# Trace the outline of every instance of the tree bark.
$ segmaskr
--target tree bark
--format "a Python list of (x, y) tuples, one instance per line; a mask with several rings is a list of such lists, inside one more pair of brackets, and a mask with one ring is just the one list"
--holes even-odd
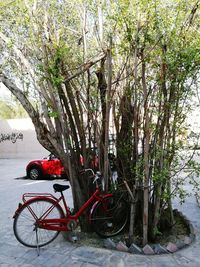
[(112, 49), (112, 39), (110, 39), (110, 49), (109, 49), (107, 58), (108, 62), (107, 61), (108, 67), (107, 66), (108, 72), (108, 83), (106, 97), (106, 105), (105, 124), (105, 135), (104, 154), (104, 173), (103, 178), (104, 176), (105, 185), (104, 183), (105, 188), (104, 189), (106, 193), (108, 191), (109, 183), (109, 172), (108, 174), (109, 168), (108, 152), (109, 142), (109, 134), (110, 116), (111, 99), (112, 81), (112, 57), (111, 53)]

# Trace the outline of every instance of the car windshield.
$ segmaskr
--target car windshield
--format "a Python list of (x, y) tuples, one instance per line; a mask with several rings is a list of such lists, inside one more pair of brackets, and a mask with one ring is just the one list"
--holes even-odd
[(52, 153), (50, 154), (46, 157), (43, 158), (49, 160), (57, 159), (57, 157), (53, 154)]

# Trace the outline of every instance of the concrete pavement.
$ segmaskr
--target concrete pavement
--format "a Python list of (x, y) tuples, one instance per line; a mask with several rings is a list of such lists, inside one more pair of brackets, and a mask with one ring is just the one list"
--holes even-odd
[[(18, 267), (87, 267), (103, 266), (108, 267), (122, 267), (126, 266), (135, 267), (196, 267), (200, 267), (200, 209), (197, 204), (194, 196), (188, 197), (182, 206), (175, 200), (174, 207), (179, 209), (192, 223), (196, 232), (196, 240), (190, 246), (179, 251), (173, 254), (153, 255), (154, 256), (134, 255), (116, 251), (90, 247), (70, 243), (63, 239), (62, 234), (51, 244), (41, 249), (39, 258), (35, 249), (25, 247), (18, 243), (14, 236), (12, 227), (13, 221), (12, 217), (21, 198), (21, 195), (25, 192), (48, 192), (53, 193), (52, 185), (55, 181), (32, 181), (27, 179), (16, 179), (25, 175), (25, 167), (28, 161), (24, 159), (0, 159), (0, 234), (0, 267), (9, 267), (13, 266)], [(71, 191), (66, 191), (68, 200), (71, 201)], [(64, 182), (62, 181), (56, 181), (57, 182)]]

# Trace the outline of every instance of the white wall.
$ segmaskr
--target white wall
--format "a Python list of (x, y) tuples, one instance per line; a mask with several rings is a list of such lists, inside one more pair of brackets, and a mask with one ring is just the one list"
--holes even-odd
[(26, 158), (39, 159), (46, 156), (50, 153), (40, 145), (37, 139), (34, 127), (32, 123), (31, 119), (28, 118), (24, 119), (16, 119), (4, 120), (0, 120), (0, 158)]

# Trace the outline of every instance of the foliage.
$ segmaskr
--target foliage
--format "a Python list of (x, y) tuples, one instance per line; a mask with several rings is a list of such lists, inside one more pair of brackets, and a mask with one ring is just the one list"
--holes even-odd
[(23, 109), (21, 105), (17, 104), (9, 103), (10, 102), (0, 100), (0, 118), (1, 120), (12, 119), (19, 118), (23, 118), (28, 116), (24, 109)]

